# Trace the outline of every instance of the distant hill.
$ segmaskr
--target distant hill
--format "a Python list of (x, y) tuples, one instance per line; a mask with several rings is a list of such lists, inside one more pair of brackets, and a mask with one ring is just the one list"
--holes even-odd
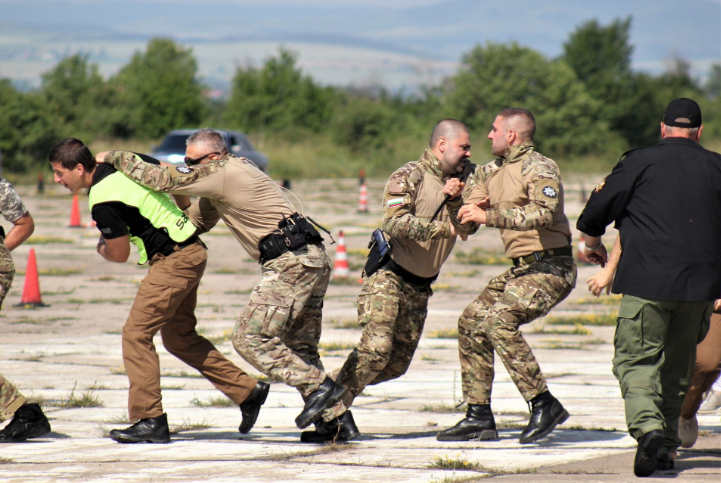
[(711, 63), (721, 61), (721, 0), (693, 0), (693, 5), (675, 0), (636, 1), (622, 0), (593, 1), (583, 0), (507, 0), (502, 2), (409, 0), (356, 2), (269, 0), (261, 3), (241, 0), (211, 0), (196, 2), (184, 0), (86, 0), (64, 1), (36, 0), (0, 0), (0, 76), (36, 85), (40, 73), (48, 69), (64, 55), (80, 51), (89, 53), (105, 75), (113, 73), (152, 37), (165, 35), (194, 48), (203, 75), (216, 87), (228, 83), (237, 65), (261, 62), (263, 58), (274, 53), (281, 44), (300, 52), (300, 66), (321, 82), (333, 84), (383, 84), (393, 89), (415, 90), (422, 83), (436, 82), (456, 69), (461, 55), (477, 43), (518, 41), (551, 56), (559, 55), (570, 31), (592, 17), (605, 24), (618, 17), (634, 16), (631, 41), (635, 46), (634, 67), (658, 73), (673, 55), (690, 60), (695, 74), (703, 75)]

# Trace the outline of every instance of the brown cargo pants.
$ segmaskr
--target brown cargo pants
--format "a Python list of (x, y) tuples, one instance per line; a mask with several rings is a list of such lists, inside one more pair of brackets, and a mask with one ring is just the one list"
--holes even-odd
[(123, 358), (130, 383), (128, 408), (130, 420), (158, 417), (163, 414), (161, 399), (159, 359), (153, 343), (153, 336), (160, 330), (163, 344), (168, 351), (179, 359), (197, 370), (227, 397), (239, 404), (244, 401), (256, 385), (256, 381), (222, 355), (213, 344), (196, 332), (197, 320), (193, 312), (196, 306), (198, 285), (206, 267), (207, 256), (205, 248), (196, 242), (167, 256), (156, 254), (150, 262), (150, 271), (141, 283), (122, 335)]

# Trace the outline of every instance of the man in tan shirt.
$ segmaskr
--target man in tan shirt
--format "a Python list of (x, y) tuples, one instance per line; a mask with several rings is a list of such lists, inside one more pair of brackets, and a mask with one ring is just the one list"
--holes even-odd
[(498, 438), (495, 423), (490, 407), (492, 382), (494, 377), (494, 350), (498, 353), (511, 377), (526, 401), (533, 405), (530, 421), (520, 436), (520, 443), (530, 443), (544, 437), (568, 418), (568, 414), (558, 400), (549, 393), (539, 365), (518, 327), (547, 313), (570, 293), (576, 282), (576, 266), (572, 257), (570, 228), (563, 207), (563, 189), (559, 170), (556, 163), (536, 152), (532, 141), (535, 130), (535, 118), (527, 109), (509, 108), (498, 113), (488, 137), (492, 140), (492, 153), (499, 158), (477, 169), (468, 182), (465, 205), (457, 212), (461, 223), (499, 228), (505, 245), (506, 255), (513, 260), (514, 267), (490, 281), (485, 290), (465, 310), (459, 320), (459, 348), (462, 371), (462, 388), (468, 407), (466, 418), (453, 427), (438, 434), (437, 439), (443, 441)]
[(458, 230), (471, 230), (469, 225), (461, 226), (456, 217), (450, 218), (449, 212), (456, 213), (463, 203), (460, 195), (448, 201), (445, 209), (433, 220), (433, 216), (444, 200), (444, 182), (449, 177), (475, 168), (469, 161), (471, 146), (468, 130), (461, 122), (450, 118), (439, 122), (433, 131), (429, 145), (418, 161), (407, 163), (392, 174), (384, 190), (383, 207), (383, 229), (390, 238), (392, 249), (390, 259), (373, 274), (364, 274), (364, 283), (358, 299), (358, 318), (362, 331), (361, 341), (339, 371), (334, 371), (333, 376), (337, 382), (349, 388), (342, 401), (324, 414), (324, 421), (316, 423), (316, 430), (304, 432), (301, 437), (302, 442), (318, 443), (330, 441), (345, 441), (359, 437), (359, 433), (348, 408), (367, 385), (373, 385), (400, 377), (407, 371), (421, 336), (427, 312), (428, 301), (432, 293), (431, 286), (454, 245)]
[(247, 159), (228, 154), (225, 142), (217, 131), (205, 128), (191, 135), (187, 141), (185, 165), (174, 167), (163, 167), (145, 162), (134, 153), (123, 151), (102, 152), (98, 157), (138, 183), (157, 191), (200, 196), (191, 206), (181, 206), (200, 233), (210, 230), (221, 218), (249, 255), (261, 263), (262, 279), (255, 288), (234, 329), (233, 342), (236, 351), (257, 369), (274, 380), (283, 382), (298, 389), (305, 401), (305, 407), (296, 419), (297, 427), (303, 428), (320, 418), (323, 410), (334, 405), (346, 390), (326, 375), (318, 353), (318, 345), (321, 331), (322, 303), (330, 277), (331, 263), (322, 244), (322, 238), (306, 219), (298, 215), (277, 184)]

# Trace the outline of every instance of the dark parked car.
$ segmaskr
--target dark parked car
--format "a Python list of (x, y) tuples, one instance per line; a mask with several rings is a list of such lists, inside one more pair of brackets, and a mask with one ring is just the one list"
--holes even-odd
[[(167, 135), (161, 144), (152, 149), (151, 156), (161, 161), (176, 164), (184, 163), (186, 144), (186, 139), (197, 130), (193, 129), (185, 129), (183, 130), (173, 130)], [(245, 135), (236, 131), (232, 131), (218, 130), (225, 140), (229, 152), (238, 157), (244, 157), (254, 162), (262, 171), (267, 172), (268, 168), (268, 159), (266, 155), (256, 150)]]

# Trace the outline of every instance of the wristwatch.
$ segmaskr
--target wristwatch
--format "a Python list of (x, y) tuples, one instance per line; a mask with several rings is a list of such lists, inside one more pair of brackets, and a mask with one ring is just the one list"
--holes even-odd
[(601, 241), (598, 245), (591, 247), (587, 245), (585, 245), (584, 250), (588, 252), (592, 252), (599, 249), (602, 245), (603, 247), (603, 242)]

